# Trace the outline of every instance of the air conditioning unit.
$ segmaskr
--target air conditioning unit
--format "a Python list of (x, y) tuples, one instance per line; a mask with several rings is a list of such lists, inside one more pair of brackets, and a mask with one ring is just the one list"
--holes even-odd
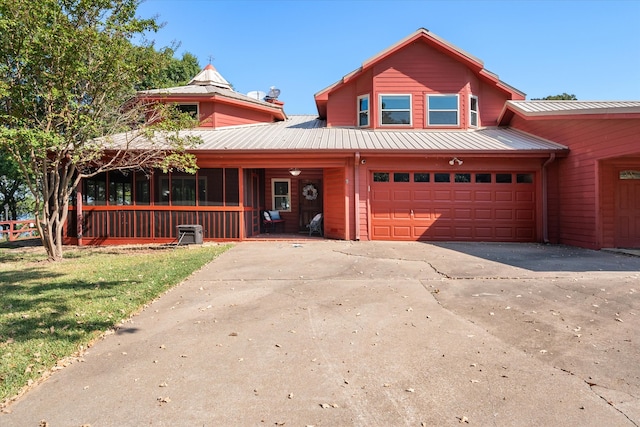
[(178, 245), (185, 244), (203, 244), (203, 230), (201, 225), (195, 224), (188, 224), (186, 225), (177, 225), (178, 241)]

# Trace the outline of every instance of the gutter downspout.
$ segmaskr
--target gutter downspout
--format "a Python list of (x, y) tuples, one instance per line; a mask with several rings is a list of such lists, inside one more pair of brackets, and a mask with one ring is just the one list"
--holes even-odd
[(356, 151), (355, 155), (354, 172), (354, 203), (355, 225), (355, 240), (358, 241), (360, 240), (360, 225), (359, 204), (360, 200), (359, 195), (359, 175), (360, 157), (360, 153)]
[(556, 157), (556, 153), (551, 153), (549, 158), (545, 162), (542, 166), (542, 203), (543, 239), (543, 243), (547, 244), (549, 243), (548, 234), (548, 188), (548, 179), (547, 166), (553, 162)]

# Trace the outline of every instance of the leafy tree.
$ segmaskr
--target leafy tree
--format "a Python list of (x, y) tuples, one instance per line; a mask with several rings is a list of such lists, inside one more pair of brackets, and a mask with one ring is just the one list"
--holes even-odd
[[(145, 41), (140, 47), (131, 43), (160, 28), (155, 20), (135, 17), (140, 0), (0, 0), (0, 149), (11, 155), (34, 198), (38, 231), (50, 260), (62, 259), (63, 227), (67, 219), (70, 199), (81, 179), (111, 170), (126, 170), (177, 169), (195, 172), (195, 158), (185, 152), (194, 141), (178, 137), (177, 129), (193, 125), (193, 120), (186, 115), (178, 115), (168, 106), (143, 104), (135, 101), (135, 83), (154, 69), (157, 56), (144, 54), (152, 51), (153, 45)], [(166, 138), (154, 138), (159, 132), (168, 135), (168, 145), (157, 142)]]
[(192, 54), (188, 52), (184, 53), (181, 59), (174, 58), (174, 48), (167, 48), (163, 49), (159, 52), (155, 52), (152, 47), (150, 51), (143, 52), (146, 55), (155, 55), (157, 58), (157, 66), (149, 72), (135, 88), (141, 90), (160, 88), (165, 88), (185, 85), (196, 75), (200, 72), (201, 68), (196, 57)]
[(562, 94), (557, 95), (553, 95), (547, 96), (543, 98), (532, 98), (532, 100), (577, 100), (577, 97), (573, 94), (562, 93)]
[(29, 196), (29, 192), (25, 182), (20, 173), (20, 170), (16, 162), (8, 155), (0, 152), (0, 213), (4, 213), (6, 207), (10, 217), (5, 219), (17, 220), (20, 215), (33, 212), (33, 198)]

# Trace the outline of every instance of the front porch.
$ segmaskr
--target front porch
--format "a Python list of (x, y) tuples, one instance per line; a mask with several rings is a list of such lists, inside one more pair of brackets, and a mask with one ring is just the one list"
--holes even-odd
[[(84, 181), (78, 190), (66, 224), (65, 243), (83, 245), (151, 243), (167, 243), (178, 242), (178, 225), (195, 224), (201, 225), (205, 241), (239, 241), (248, 239), (279, 240), (323, 239), (317, 233), (310, 237), (307, 226), (317, 213), (324, 213), (324, 194), (323, 181), (326, 171), (322, 168), (306, 168), (302, 173), (295, 175), (285, 168), (201, 168), (195, 175), (156, 172), (150, 175), (138, 172), (126, 174), (118, 172), (105, 173)], [(266, 230), (262, 220), (264, 210), (278, 212), (283, 221), (278, 228)]]

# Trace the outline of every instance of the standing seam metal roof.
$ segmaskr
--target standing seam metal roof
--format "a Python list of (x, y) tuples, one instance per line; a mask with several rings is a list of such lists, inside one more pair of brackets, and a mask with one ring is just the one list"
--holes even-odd
[[(204, 151), (242, 152), (311, 151), (390, 151), (396, 153), (409, 153), (419, 151), (466, 152), (506, 153), (567, 151), (567, 147), (523, 132), (508, 128), (490, 128), (474, 130), (377, 130), (354, 128), (328, 128), (325, 121), (318, 119), (314, 116), (291, 116), (288, 120), (279, 122), (238, 126), (215, 129), (198, 128), (180, 131), (181, 136), (199, 137), (202, 142), (191, 150), (195, 152)], [(123, 133), (102, 139), (111, 148), (144, 149), (154, 143), (161, 146), (167, 146), (158, 133), (152, 142), (138, 136), (136, 140), (133, 133)]]
[(423, 130), (373, 130), (354, 128), (328, 128), (325, 121), (312, 116), (291, 116), (288, 120), (280, 122), (215, 129), (194, 129), (182, 131), (182, 135), (196, 136), (202, 138), (202, 143), (196, 147), (195, 151), (219, 150), (232, 151), (311, 150), (379, 150), (402, 151), (428, 150), (448, 151), (452, 150), (461, 151), (552, 151), (567, 150), (565, 146), (508, 128), (491, 128), (468, 131), (464, 130), (443, 131)]

